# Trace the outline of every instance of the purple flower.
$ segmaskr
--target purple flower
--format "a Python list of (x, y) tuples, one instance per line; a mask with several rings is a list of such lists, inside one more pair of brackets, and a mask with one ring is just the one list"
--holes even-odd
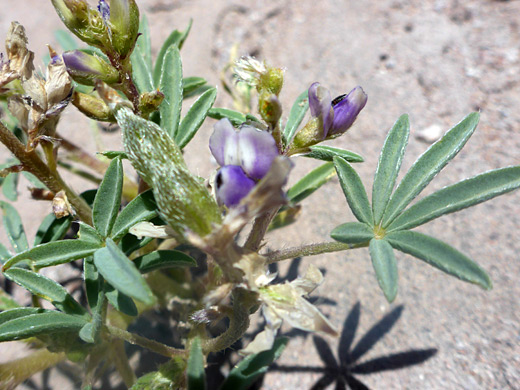
[(367, 96), (360, 86), (356, 87), (346, 95), (342, 95), (332, 100), (329, 91), (316, 82), (310, 86), (308, 91), (311, 114), (314, 118), (321, 119), (323, 126), (323, 139), (332, 138), (341, 134), (348, 130), (352, 125), (360, 112), (366, 104), (367, 100)]
[(217, 172), (216, 181), (216, 193), (219, 204), (232, 207), (238, 204), (242, 198), (246, 196), (258, 181), (264, 177), (269, 170), (273, 161), (279, 153), (275, 140), (269, 133), (257, 129), (246, 124), (236, 131), (228, 119), (222, 119), (214, 125), (214, 132), (210, 138), (210, 149), (217, 162), (222, 168)]
[(105, 24), (106, 25), (107, 25), (110, 18), (110, 8), (108, 4), (107, 4), (105, 0), (100, 0), (97, 7), (99, 12), (100, 13)]

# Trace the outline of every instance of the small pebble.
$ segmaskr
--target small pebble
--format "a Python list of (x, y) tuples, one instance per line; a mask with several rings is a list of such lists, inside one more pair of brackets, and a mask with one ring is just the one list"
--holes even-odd
[(428, 143), (433, 143), (439, 139), (442, 135), (443, 130), (441, 126), (437, 124), (435, 124), (428, 127), (418, 131), (415, 133), (415, 137), (419, 140)]

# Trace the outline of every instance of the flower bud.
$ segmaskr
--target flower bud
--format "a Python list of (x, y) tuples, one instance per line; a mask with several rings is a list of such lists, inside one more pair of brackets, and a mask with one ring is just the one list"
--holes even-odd
[(136, 0), (110, 0), (110, 10), (109, 8), (111, 35), (111, 43), (116, 52), (122, 57), (128, 56), (133, 50), (138, 35), (139, 25), (139, 10), (135, 1)]
[(145, 118), (146, 117), (153, 112), (157, 110), (159, 106), (162, 102), (164, 98), (164, 94), (157, 90), (156, 91), (148, 92), (141, 94), (140, 99), (139, 109)]
[(96, 55), (91, 55), (81, 51), (77, 50), (63, 53), (63, 59), (68, 72), (74, 80), (82, 84), (94, 86), (97, 79), (109, 84), (113, 84), (119, 81), (119, 74), (117, 70), (108, 63)]
[(102, 48), (108, 43), (109, 39), (108, 29), (104, 24), (101, 16), (98, 10), (92, 9), (85, 0), (51, 0), (60, 18), (69, 30), (77, 36), (81, 40), (91, 45)]
[(80, 112), (81, 112), (88, 117), (94, 119), (98, 121), (115, 122), (115, 119), (113, 113), (105, 103), (104, 101), (100, 99), (90, 95), (78, 92), (74, 92), (73, 97), (72, 104), (78, 108)]
[(266, 91), (260, 94), (259, 99), (258, 109), (261, 116), (264, 120), (274, 128), (275, 128), (282, 114), (282, 107), (280, 102), (276, 94), (272, 94)]

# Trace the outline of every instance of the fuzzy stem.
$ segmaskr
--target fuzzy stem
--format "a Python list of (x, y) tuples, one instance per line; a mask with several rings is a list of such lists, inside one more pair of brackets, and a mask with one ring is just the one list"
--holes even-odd
[(121, 339), (131, 344), (140, 346), (148, 349), (156, 353), (170, 358), (176, 356), (185, 356), (187, 352), (185, 350), (177, 349), (147, 338), (131, 333), (127, 331), (107, 324), (105, 328), (110, 335), (116, 338)]
[(232, 311), (229, 316), (230, 323), (228, 329), (223, 333), (215, 338), (208, 340), (203, 340), (202, 345), (203, 353), (206, 355), (211, 352), (217, 352), (229, 347), (244, 335), (248, 328), (250, 323), (249, 314), (250, 316), (249, 308), (257, 301), (251, 299), (248, 292), (241, 290), (236, 290), (233, 295), (234, 301)]
[(49, 188), (55, 194), (62, 190), (65, 192), (69, 201), (74, 208), (80, 219), (86, 223), (92, 226), (92, 212), (88, 204), (65, 184), (57, 172), (52, 172), (46, 164), (45, 164), (34, 150), (26, 150), (25, 146), (18, 140), (15, 135), (11, 132), (0, 122), (0, 140), (15, 156), (23, 165), (25, 170), (33, 174)]
[(292, 259), (297, 257), (312, 256), (327, 253), (342, 251), (352, 249), (360, 248), (368, 246), (368, 242), (359, 244), (346, 244), (334, 241), (335, 242), (328, 242), (308, 245), (280, 250), (264, 254), (262, 255), (267, 258), (268, 263), (273, 263), (288, 259)]
[(263, 239), (272, 220), (278, 211), (278, 207), (256, 218), (253, 224), (253, 226), (244, 246), (245, 249), (256, 252), (259, 248)]

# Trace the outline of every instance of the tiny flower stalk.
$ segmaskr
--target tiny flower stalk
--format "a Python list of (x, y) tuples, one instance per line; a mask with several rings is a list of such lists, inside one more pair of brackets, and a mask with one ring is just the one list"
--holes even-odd
[(77, 50), (65, 52), (63, 55), (63, 60), (70, 76), (77, 82), (86, 85), (94, 86), (97, 79), (100, 80), (110, 85), (117, 83), (119, 80), (119, 72), (111, 65), (101, 58), (96, 55), (93, 55)]
[(311, 118), (307, 124), (296, 135), (291, 145), (288, 153), (289, 155), (304, 152), (309, 147), (325, 140), (338, 137), (347, 131), (353, 124), (359, 114), (366, 104), (367, 100), (367, 96), (361, 87), (357, 86), (348, 94), (340, 96), (332, 100), (329, 91), (317, 83), (313, 83), (310, 87), (308, 92), (309, 98), (309, 105), (311, 113)]

